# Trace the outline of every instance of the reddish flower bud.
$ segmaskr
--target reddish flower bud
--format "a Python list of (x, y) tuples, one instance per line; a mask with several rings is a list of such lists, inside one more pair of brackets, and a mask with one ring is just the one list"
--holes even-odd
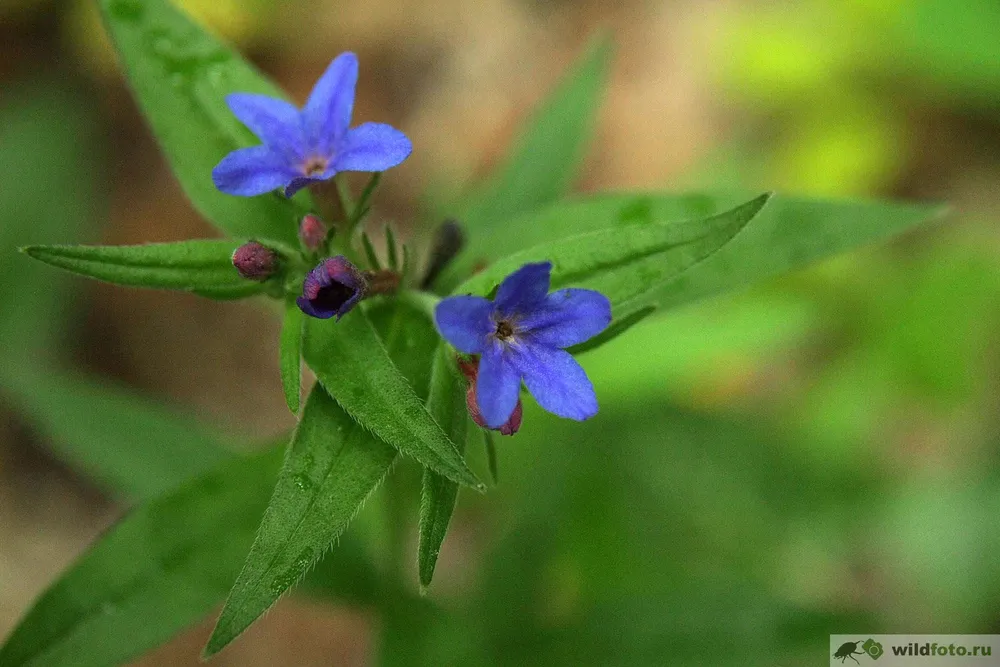
[(321, 248), (326, 239), (329, 228), (319, 217), (311, 214), (304, 216), (300, 224), (299, 231), (299, 237), (304, 247), (310, 252), (314, 252)]
[[(459, 358), (458, 363), (459, 369), (470, 383), (466, 395), (467, 408), (474, 422), (482, 428), (489, 428), (482, 416), (477, 404), (476, 389), (476, 381), (478, 373), (478, 360), (467, 360)], [(499, 431), (501, 435), (513, 435), (520, 429), (522, 421), (522, 403), (519, 399), (513, 412), (507, 422), (495, 429), (491, 429)]]
[(273, 275), (277, 270), (280, 261), (277, 252), (255, 241), (251, 241), (238, 247), (234, 252), (232, 258), (232, 263), (243, 278), (259, 281), (264, 281)]

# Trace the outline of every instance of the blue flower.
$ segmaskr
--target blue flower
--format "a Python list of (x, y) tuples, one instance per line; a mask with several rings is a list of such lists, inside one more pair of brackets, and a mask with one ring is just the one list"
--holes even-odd
[(237, 93), (227, 96), (226, 102), (238, 119), (260, 138), (263, 144), (230, 152), (212, 171), (213, 182), (220, 191), (233, 195), (254, 196), (282, 187), (288, 197), (311, 183), (329, 179), (341, 171), (379, 172), (400, 164), (412, 152), (412, 143), (403, 133), (386, 124), (366, 123), (349, 129), (358, 75), (357, 55), (347, 52), (335, 58), (317, 83), (302, 110), (283, 100), (255, 94)]
[(306, 276), (303, 287), (303, 295), (297, 298), (296, 303), (303, 312), (316, 318), (327, 319), (336, 315), (338, 320), (356, 305), (366, 294), (367, 282), (359, 270), (343, 256), (335, 256), (324, 260)]
[(603, 331), (611, 322), (611, 304), (605, 296), (593, 290), (569, 288), (549, 294), (551, 262), (525, 265), (504, 279), (493, 302), (479, 296), (458, 296), (445, 299), (438, 304), (435, 314), (438, 328), (445, 339), (461, 352), (481, 355), (476, 390), (478, 407), (488, 428), (498, 428), (508, 422), (518, 403), (521, 380), (543, 409), (559, 416), (582, 421), (596, 414), (598, 406), (593, 387), (582, 368), (564, 348), (583, 342)]

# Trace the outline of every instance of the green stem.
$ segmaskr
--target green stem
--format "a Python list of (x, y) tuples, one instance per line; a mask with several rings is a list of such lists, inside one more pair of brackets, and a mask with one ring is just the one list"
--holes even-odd
[[(355, 205), (349, 187), (343, 174), (337, 174), (333, 178), (337, 193), (344, 216), (345, 222), (350, 220), (355, 214)], [(345, 229), (345, 232), (350, 230)]]

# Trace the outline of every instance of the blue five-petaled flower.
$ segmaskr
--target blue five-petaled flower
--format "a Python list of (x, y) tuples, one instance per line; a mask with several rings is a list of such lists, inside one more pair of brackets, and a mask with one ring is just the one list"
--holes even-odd
[(611, 322), (611, 306), (608, 298), (596, 291), (576, 288), (562, 289), (549, 294), (551, 263), (526, 264), (503, 280), (493, 302), (479, 296), (456, 296), (441, 300), (436, 309), (435, 318), (442, 336), (460, 352), (481, 355), (477, 383), (477, 403), (480, 411), (489, 428), (498, 428), (508, 420), (517, 405), (522, 379), (531, 394), (543, 408), (559, 416), (582, 421), (596, 414), (598, 406), (593, 387), (582, 368), (564, 348), (583, 342), (603, 331)]
[(313, 182), (326, 180), (343, 171), (379, 172), (400, 164), (411, 154), (412, 144), (403, 133), (386, 124), (366, 123), (352, 129), (350, 125), (358, 75), (358, 62), (355, 54), (347, 52), (335, 58), (315, 86), (302, 110), (283, 100), (255, 94), (237, 93), (227, 96), (226, 102), (238, 119), (260, 138), (262, 145), (239, 149), (228, 154), (212, 171), (213, 182), (220, 191), (233, 195), (254, 196), (282, 187), (288, 197)]

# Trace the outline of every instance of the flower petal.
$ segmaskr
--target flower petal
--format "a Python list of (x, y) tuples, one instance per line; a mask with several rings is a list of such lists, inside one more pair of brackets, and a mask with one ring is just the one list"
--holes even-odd
[(242, 93), (235, 93), (226, 96), (226, 103), (239, 120), (263, 142), (277, 152), (288, 155), (290, 159), (302, 159), (305, 151), (304, 137), (299, 111), (295, 106), (282, 100), (262, 95)]
[(244, 196), (253, 196), (266, 193), (290, 182), (295, 176), (295, 172), (281, 156), (265, 146), (256, 146), (237, 150), (230, 153), (213, 169), (212, 178), (217, 189), (228, 194)]
[(398, 165), (406, 159), (412, 151), (412, 144), (405, 134), (389, 125), (378, 123), (365, 123), (348, 131), (338, 146), (332, 164), (336, 171), (380, 172)]
[(549, 288), (550, 283), (551, 261), (532, 264), (527, 264), (505, 278), (499, 287), (495, 301), (498, 310), (506, 316), (510, 316), (517, 313), (526, 314), (542, 303)]
[(485, 298), (474, 296), (456, 296), (441, 300), (435, 309), (435, 319), (442, 336), (453, 346), (460, 351), (467, 354), (477, 354), (483, 352), (487, 338), (496, 328), (490, 317), (493, 310), (493, 304)]
[(480, 412), (489, 429), (497, 429), (506, 424), (512, 415), (518, 403), (520, 386), (520, 374), (511, 362), (509, 355), (509, 347), (495, 340), (482, 352), (476, 384), (476, 397)]
[(534, 341), (550, 347), (563, 348), (581, 343), (591, 338), (607, 328), (612, 319), (611, 304), (608, 298), (599, 292), (587, 289), (571, 288), (556, 291), (547, 296), (541, 306), (529, 313), (518, 322), (519, 327)]
[(315, 178), (300, 176), (297, 171), (296, 174), (290, 180), (284, 189), (284, 194), (288, 199), (295, 195), (301, 189), (321, 180), (327, 180), (323, 178)]
[(297, 306), (306, 314), (319, 319), (328, 319), (332, 317), (336, 314), (336, 311), (326, 309), (322, 310), (317, 310), (308, 298), (301, 296), (296, 299)]
[(358, 61), (355, 53), (345, 52), (335, 58), (315, 85), (302, 112), (304, 128), (313, 148), (323, 155), (328, 156), (348, 130), (352, 114), (358, 75)]
[(542, 408), (561, 417), (582, 421), (595, 415), (599, 409), (594, 389), (584, 370), (568, 352), (543, 346), (523, 344), (511, 346), (508, 359), (522, 376), (529, 391)]

